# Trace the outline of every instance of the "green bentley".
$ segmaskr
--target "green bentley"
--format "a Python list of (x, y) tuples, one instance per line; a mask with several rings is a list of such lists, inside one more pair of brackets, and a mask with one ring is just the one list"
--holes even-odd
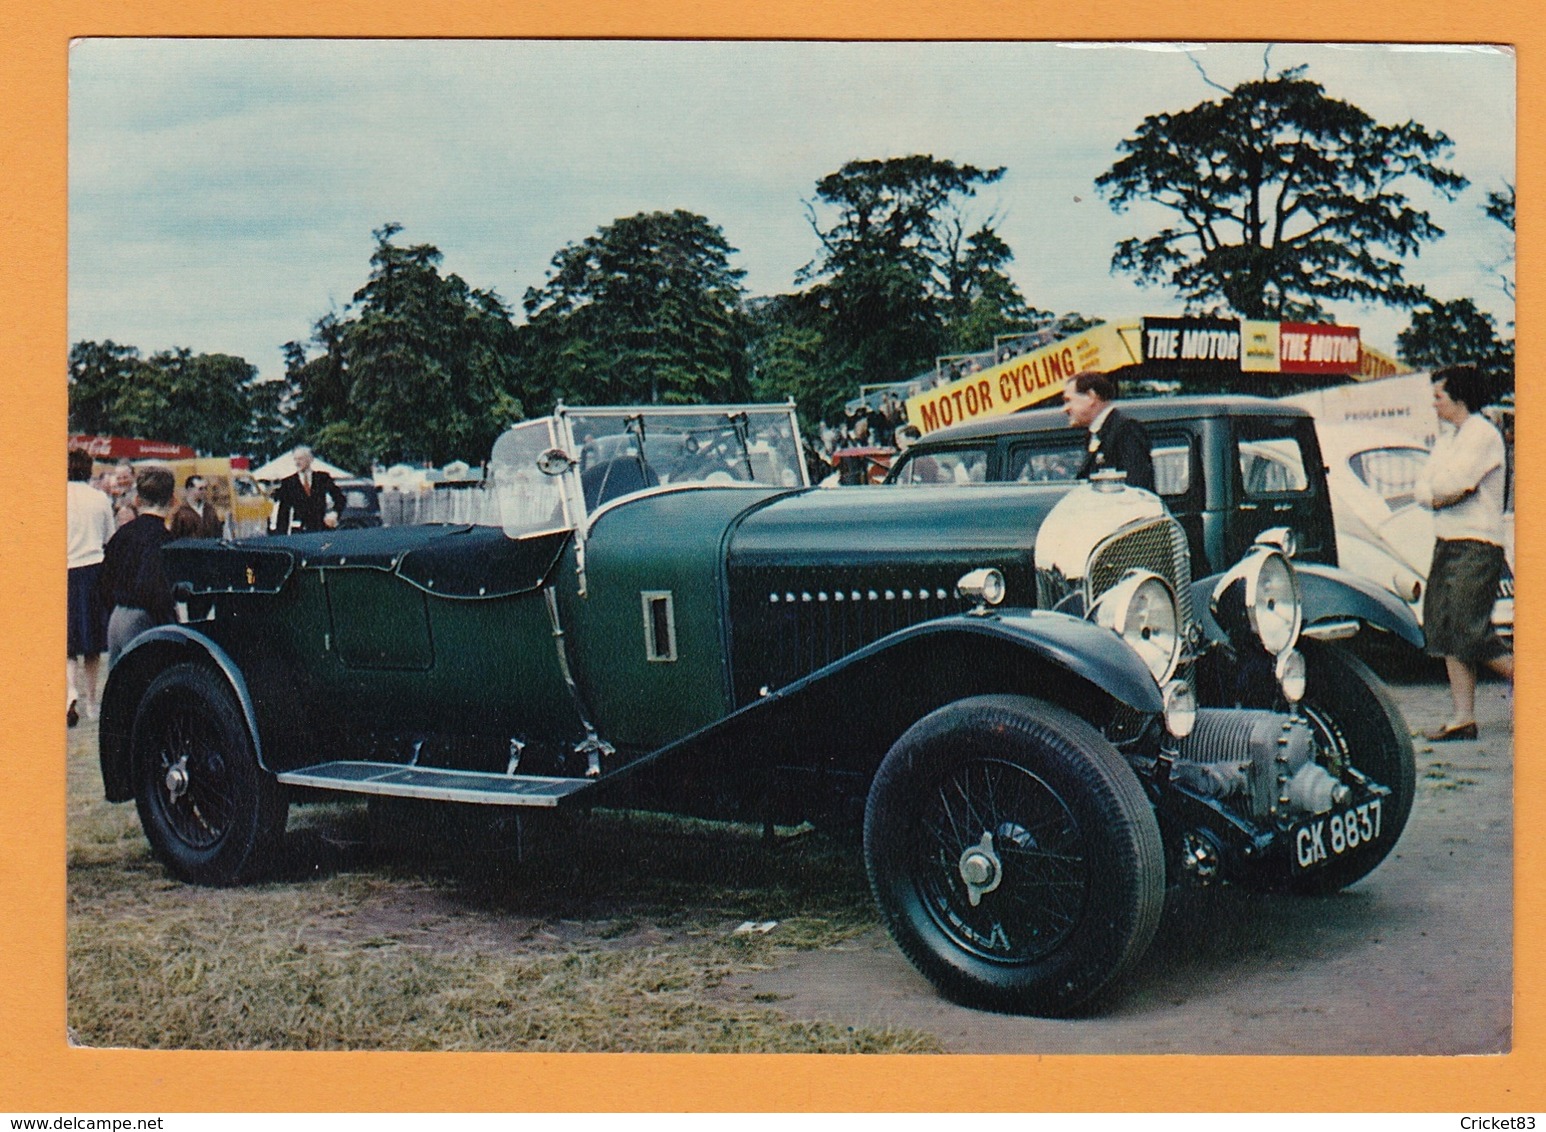
[(101, 715), (101, 765), (108, 798), (135, 802), (152, 849), (175, 875), (198, 884), (232, 884), (257, 874), (282, 842), (289, 802), (339, 793), (481, 806), (535, 837), (550, 837), (595, 805), (858, 831), (878, 909), (901, 950), (946, 996), (985, 1008), (1053, 1015), (1077, 1013), (1141, 960), (1157, 926), (1167, 883), (1228, 881), (1260, 888), (1319, 893), (1357, 882), (1393, 849), (1415, 793), (1408, 729), (1378, 679), (1337, 641), (1363, 629), (1420, 637), (1407, 609), (1350, 584), (1340, 602), (1335, 568), (1320, 566), (1308, 614), (1288, 528), (1265, 531), (1226, 572), (1193, 580), (1186, 535), (1159, 498), (1110, 475), (1091, 483), (810, 488), (793, 406), (558, 408), (552, 416), (517, 424), (496, 441), (486, 475), (483, 522), (169, 544), (163, 554), (186, 619), (141, 634), (111, 672)]

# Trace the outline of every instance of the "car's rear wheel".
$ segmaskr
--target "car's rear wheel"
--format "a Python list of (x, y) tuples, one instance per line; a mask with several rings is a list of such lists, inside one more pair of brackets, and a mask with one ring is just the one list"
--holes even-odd
[(248, 879), (263, 866), (283, 836), (287, 805), (282, 789), (259, 766), (243, 715), (228, 684), (207, 666), (188, 662), (168, 669), (152, 680), (137, 710), (133, 726), (131, 750), (136, 802), (141, 822), (155, 855), (179, 878), (196, 884), (229, 885)]
[(947, 996), (965, 1004), (1012, 1012), (1063, 1015), (1078, 1011), (1138, 962), (1153, 937), (1163, 904), (1164, 860), (1157, 820), (1134, 772), (1102, 736), (1077, 716), (1043, 702), (1018, 696), (985, 696), (951, 703), (920, 720), (895, 743), (878, 770), (866, 807), (864, 857), (881, 915), (904, 954)]

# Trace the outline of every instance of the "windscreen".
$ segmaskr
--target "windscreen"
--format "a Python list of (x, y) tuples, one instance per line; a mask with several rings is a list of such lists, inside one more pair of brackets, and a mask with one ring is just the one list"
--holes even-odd
[(529, 534), (563, 528), (570, 525), (563, 508), (563, 475), (545, 475), (538, 467), (539, 456), (556, 446), (554, 420), (548, 417), (515, 425), (500, 436), (493, 447), (484, 492), (486, 521), (499, 524), (509, 537), (516, 538)]
[(798, 487), (806, 484), (792, 414), (786, 408), (701, 411), (649, 408), (635, 412), (570, 410), (566, 414), (578, 452), (579, 466), (589, 507), (626, 493), (662, 485), (743, 483), (777, 487)]

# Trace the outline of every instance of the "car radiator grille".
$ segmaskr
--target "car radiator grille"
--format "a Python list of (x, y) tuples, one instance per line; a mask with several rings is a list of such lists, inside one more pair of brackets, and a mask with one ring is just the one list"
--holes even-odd
[(1171, 585), (1177, 600), (1183, 635), (1189, 634), (1196, 622), (1192, 602), (1189, 550), (1186, 537), (1180, 525), (1170, 518), (1161, 518), (1122, 531), (1097, 546), (1091, 556), (1086, 583), (1086, 608), (1094, 608), (1092, 603), (1134, 569), (1145, 570), (1158, 575)]
[[(956, 563), (948, 565), (797, 568), (772, 566), (742, 567), (734, 570), (731, 591), (737, 703), (749, 703), (767, 690), (775, 690), (892, 633), (931, 619), (967, 611), (973, 603), (956, 592), (955, 583), (971, 566)], [(1034, 586), (1030, 567), (1003, 566), (1008, 590), (1007, 605), (1033, 605)]]

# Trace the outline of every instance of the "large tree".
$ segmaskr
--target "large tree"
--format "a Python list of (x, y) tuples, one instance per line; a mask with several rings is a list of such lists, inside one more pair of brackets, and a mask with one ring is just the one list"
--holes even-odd
[(118, 406), (126, 390), (130, 388), (145, 364), (138, 348), (106, 340), (100, 342), (83, 340), (72, 345), (68, 358), (69, 410), (68, 417), (71, 430), (78, 433), (107, 435), (120, 434), (137, 435), (138, 422), (131, 426)]
[(744, 399), (747, 391), (746, 331), (741, 270), (730, 266), (731, 248), (720, 229), (700, 215), (678, 210), (623, 217), (554, 255), (545, 283), (527, 291), (523, 303), (529, 322), (522, 332), (522, 367), (553, 396), (592, 403), (704, 402)]
[(316, 445), (330, 461), (361, 468), (374, 461), (427, 460), (438, 465), (456, 458), (474, 462), (484, 458), (497, 434), (524, 413), (516, 393), (515, 332), (508, 309), (495, 292), (471, 287), (457, 274), (440, 274), (441, 252), (431, 244), (403, 245), (393, 242), (402, 226), (391, 222), (376, 230), (369, 277), (344, 311), (325, 315), (314, 326), (311, 343), (322, 350), (314, 359), (298, 342), (286, 345), (287, 370), (295, 388), (296, 435)]
[(1463, 298), (1449, 302), (1434, 301), (1413, 313), (1410, 326), (1397, 336), (1397, 351), (1401, 359), (1416, 368), (1430, 371), (1449, 365), (1474, 364), (1505, 387), (1512, 387), (1514, 372), (1514, 344), (1500, 337), (1493, 316), (1478, 309), (1472, 299)]
[[(846, 369), (861, 374), (866, 381), (900, 380), (929, 367), (937, 355), (958, 344), (949, 333), (952, 324), (973, 322), (986, 328), (1000, 315), (1011, 324), (1024, 304), (1004, 270), (1012, 255), (988, 219), (980, 224), (971, 219), (967, 205), (981, 187), (1000, 181), (1004, 168), (982, 169), (925, 154), (899, 158), (852, 161), (817, 182), (815, 201), (807, 202), (807, 217), (821, 244), (821, 255), (801, 271), (797, 282), (814, 283), (807, 294), (823, 315), (825, 338)], [(989, 342), (973, 342), (966, 348), (983, 348)]]
[(1412, 306), (1426, 298), (1422, 288), (1405, 280), (1404, 261), (1443, 233), (1427, 212), (1413, 205), (1403, 188), (1421, 182), (1451, 200), (1468, 182), (1437, 163), (1453, 149), (1449, 139), (1414, 122), (1382, 126), (1355, 105), (1328, 97), (1321, 85), (1304, 77), (1302, 67), (1238, 86), (1226, 95), (1181, 112), (1152, 114), (1117, 148), (1122, 157), (1095, 182), (1118, 213), (1147, 202), (1173, 213), (1171, 222), (1152, 235), (1120, 240), (1111, 263), (1147, 283), (1170, 284), (1190, 306), (1205, 308), (1221, 304), (1250, 319), (1322, 318), (1326, 301), (1347, 301)]
[(279, 406), (269, 385), (257, 381), (257, 369), (241, 358), (223, 354), (196, 354), (182, 346), (143, 358), (137, 348), (106, 342), (81, 341), (74, 345), (69, 354), (70, 426), (80, 432), (141, 437), (188, 445), (199, 451), (216, 455), (268, 450)]
[(747, 305), (751, 328), (749, 351), (752, 368), (752, 395), (758, 401), (780, 401), (791, 397), (801, 410), (807, 428), (840, 415), (845, 401), (854, 396), (865, 376), (831, 346), (824, 330), (825, 316), (809, 294), (797, 293), (753, 299)]

